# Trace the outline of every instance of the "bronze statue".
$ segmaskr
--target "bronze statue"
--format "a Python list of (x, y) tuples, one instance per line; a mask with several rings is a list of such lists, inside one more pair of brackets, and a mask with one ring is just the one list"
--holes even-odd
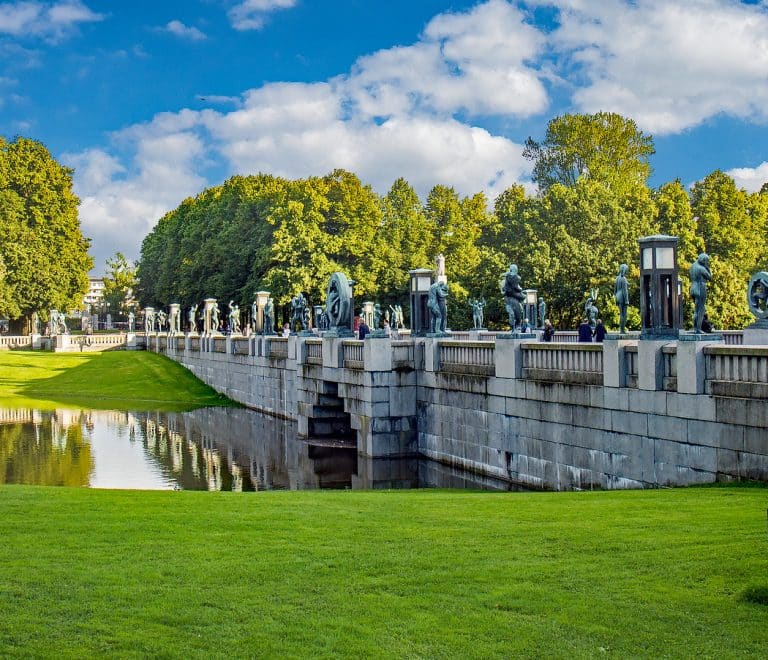
[(525, 298), (522, 290), (520, 277), (518, 273), (518, 268), (515, 264), (511, 264), (503, 277), (501, 284), (501, 291), (504, 297), (505, 307), (508, 314), (511, 333), (518, 332), (522, 323), (523, 317), (523, 309), (522, 305)]
[(427, 301), (427, 307), (430, 312), (430, 333), (445, 333), (447, 326), (447, 308), (446, 301), (448, 294), (448, 285), (443, 282), (436, 282), (430, 286)]
[(269, 335), (274, 334), (274, 307), (273, 300), (270, 296), (267, 301), (264, 308), (264, 317), (263, 332), (265, 335)]
[(710, 259), (706, 253), (701, 253), (692, 265), (690, 269), (690, 293), (694, 303), (693, 333), (702, 334), (702, 324), (705, 313), (705, 309), (707, 293), (707, 283), (711, 280)]
[(615, 301), (619, 309), (620, 317), (619, 321), (620, 327), (620, 333), (625, 333), (625, 328), (628, 304), (629, 304), (628, 285), (626, 275), (628, 268), (627, 264), (620, 264), (618, 275), (615, 280)]
[(483, 309), (486, 303), (484, 299), (482, 300), (474, 299), (469, 303), (472, 308), (473, 312), (473, 328), (476, 330), (483, 328)]

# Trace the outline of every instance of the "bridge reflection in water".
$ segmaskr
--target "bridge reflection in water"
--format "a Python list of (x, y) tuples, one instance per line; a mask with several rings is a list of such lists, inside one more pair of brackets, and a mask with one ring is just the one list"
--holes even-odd
[(511, 484), (414, 457), (377, 459), (359, 456), (353, 444), (337, 443), (313, 444), (297, 439), (296, 423), (244, 409), (207, 408), (185, 413), (161, 413), (79, 410), (0, 410), (0, 483), (76, 486), (102, 488), (256, 491), (260, 490), (425, 488), (429, 487), (510, 490)]

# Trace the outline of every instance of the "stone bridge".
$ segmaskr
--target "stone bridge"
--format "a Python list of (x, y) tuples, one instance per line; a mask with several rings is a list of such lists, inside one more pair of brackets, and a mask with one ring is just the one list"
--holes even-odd
[(735, 479), (768, 480), (768, 346), (737, 345), (736, 333), (727, 341), (655, 341), (631, 339), (607, 340), (604, 344), (550, 343), (485, 336), (480, 340), (417, 338), (398, 341), (387, 338), (353, 339), (297, 337), (147, 336), (146, 347), (180, 362), (212, 387), (249, 407), (274, 415), (297, 419), (299, 434), (319, 443), (354, 445), (364, 457), (421, 456), (528, 487), (547, 489), (630, 488), (688, 485)]

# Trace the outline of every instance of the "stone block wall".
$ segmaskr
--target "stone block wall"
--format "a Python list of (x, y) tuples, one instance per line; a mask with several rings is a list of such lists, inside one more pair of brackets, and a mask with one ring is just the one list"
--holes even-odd
[(419, 412), (418, 420), (420, 453), (430, 458), (530, 487), (554, 490), (630, 488), (690, 485), (739, 478), (768, 480), (768, 401), (733, 399), (660, 391), (650, 391), (490, 377), (478, 377), (437, 373), (420, 378), (418, 390)]
[[(273, 415), (297, 419), (299, 435), (308, 436), (311, 425), (322, 425), (323, 406), (330, 395), (341, 401), (360, 454), (375, 457), (419, 455), (495, 479), (543, 489), (629, 488), (688, 485), (740, 478), (768, 481), (768, 400), (761, 394), (767, 383), (741, 380), (739, 392), (750, 391), (752, 397), (722, 396), (712, 384), (722, 383), (723, 392), (730, 381), (708, 380), (706, 360), (742, 360), (741, 353), (702, 344), (676, 354), (677, 391), (664, 390), (666, 344), (654, 341), (640, 346), (636, 387), (627, 387), (628, 369), (622, 342), (606, 343), (598, 362), (595, 349), (555, 348), (524, 350), (519, 340), (499, 340), (494, 347), (469, 347), (482, 354), (483, 369), (461, 369), (458, 350), (442, 351), (437, 339), (417, 339), (408, 352), (388, 340), (370, 339), (363, 342), (324, 338), (321, 351), (313, 347), (311, 360), (303, 339), (292, 337), (270, 349), (268, 340), (258, 336), (249, 340), (248, 355), (234, 353), (206, 340), (199, 341), (200, 348), (148, 342), (150, 349), (163, 351), (219, 391), (248, 406)], [(768, 360), (758, 349), (744, 349), (749, 357), (738, 378), (768, 378), (768, 369), (754, 360)], [(723, 367), (716, 375), (722, 379), (735, 370)], [(493, 351), (493, 372), (487, 368), (488, 351)], [(594, 382), (602, 369), (603, 384)], [(455, 362), (439, 363), (452, 355)]]

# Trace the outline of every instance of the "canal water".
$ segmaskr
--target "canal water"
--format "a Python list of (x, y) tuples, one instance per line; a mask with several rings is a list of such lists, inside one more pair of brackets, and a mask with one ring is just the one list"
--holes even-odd
[(462, 488), (500, 490), (515, 489), (506, 482), (469, 473), (431, 461), (416, 459), (369, 459), (357, 455), (356, 448), (311, 444), (296, 437), (296, 423), (244, 409), (206, 408), (184, 413), (130, 412), (125, 411), (0, 409), (0, 483), (122, 489), (170, 489), (224, 491), (298, 490), (303, 489)]

